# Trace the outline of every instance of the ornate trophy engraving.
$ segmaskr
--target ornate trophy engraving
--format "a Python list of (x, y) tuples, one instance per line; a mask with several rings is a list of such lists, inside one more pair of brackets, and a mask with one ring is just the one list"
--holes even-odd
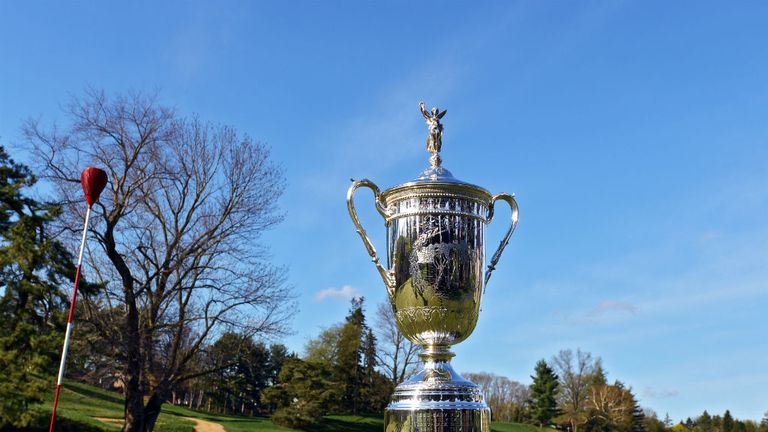
[[(427, 150), (431, 153), (430, 166), (416, 179), (381, 192), (374, 183), (366, 179), (353, 182), (347, 193), (347, 205), (352, 220), (387, 289), (398, 327), (405, 337), (423, 347), (421, 358), (424, 368), (411, 378), (397, 386), (385, 414), (385, 432), (490, 432), (490, 411), (477, 386), (461, 377), (451, 366), (451, 346), (465, 340), (474, 330), (479, 314), (481, 298), (488, 280), (517, 225), (518, 209), (514, 196), (504, 193), (493, 195), (481, 187), (457, 180), (441, 164), (440, 154), (443, 126), (440, 121), (446, 112), (435, 108), (428, 112), (422, 102), (419, 107), (429, 127)], [(354, 208), (353, 195), (360, 186), (373, 190), (377, 210), (384, 218), (387, 231), (387, 268), (382, 265), (374, 247), (360, 223)], [(484, 272), (485, 227), (493, 218), (495, 202), (505, 201), (512, 209), (511, 224)]]

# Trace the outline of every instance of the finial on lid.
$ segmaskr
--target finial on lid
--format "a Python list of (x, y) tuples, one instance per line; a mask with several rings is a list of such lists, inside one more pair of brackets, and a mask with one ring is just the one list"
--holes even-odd
[(442, 144), (442, 138), (443, 126), (440, 122), (440, 119), (446, 114), (447, 110), (440, 112), (439, 108), (433, 107), (430, 112), (426, 110), (424, 102), (420, 102), (419, 105), (420, 111), (424, 117), (429, 128), (429, 132), (426, 142), (426, 149), (431, 153), (430, 164), (433, 167), (438, 167), (442, 163), (439, 154)]

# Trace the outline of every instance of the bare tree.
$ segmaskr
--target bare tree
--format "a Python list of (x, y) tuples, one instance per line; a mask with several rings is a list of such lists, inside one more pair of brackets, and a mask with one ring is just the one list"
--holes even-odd
[(578, 432), (579, 426), (584, 424), (588, 421), (587, 404), (590, 396), (589, 392), (590, 386), (597, 378), (604, 379), (604, 377), (597, 377), (596, 374), (603, 374), (600, 358), (593, 359), (590, 353), (577, 349), (575, 356), (572, 350), (568, 349), (559, 351), (557, 355), (552, 358), (552, 363), (560, 379), (558, 398), (558, 403), (561, 413), (555, 420), (559, 422), (567, 423), (570, 427), (571, 432)]
[[(601, 424), (606, 425), (608, 429), (620, 431), (631, 431), (637, 422), (636, 413), (638, 409), (637, 402), (630, 388), (626, 388), (621, 382), (617, 381), (613, 385), (603, 384), (592, 385), (589, 390), (590, 395), (588, 403), (593, 419)], [(656, 418), (656, 413), (651, 411), (646, 416)]]
[(376, 359), (379, 366), (383, 369), (385, 374), (395, 386), (407, 379), (414, 372), (415, 366), (419, 363), (418, 356), (421, 349), (419, 345), (413, 343), (406, 339), (397, 326), (392, 308), (388, 303), (380, 303), (377, 307), (375, 329), (378, 341)]
[(528, 387), (521, 383), (510, 379), (506, 377), (484, 372), (477, 373), (463, 373), (462, 375), (466, 378), (479, 386), (484, 396), (485, 400), (491, 409), (494, 419), (501, 421), (521, 421), (521, 417), (530, 394)]
[[(75, 227), (84, 215), (78, 174), (87, 163), (106, 169), (111, 183), (96, 206), (90, 232), (99, 245), (86, 256), (95, 272), (88, 276), (104, 286), (100, 293), (85, 299), (83, 318), (99, 331), (124, 380), (126, 432), (152, 431), (163, 403), (168, 400), (175, 385), (210, 372), (194, 361), (211, 337), (229, 328), (247, 335), (273, 335), (282, 333), (292, 312), (292, 295), (284, 285), (284, 270), (268, 264), (267, 249), (258, 242), (262, 233), (282, 220), (276, 204), (285, 187), (282, 170), (272, 162), (268, 148), (227, 126), (207, 124), (196, 118), (182, 119), (155, 99), (138, 93), (108, 98), (103, 92), (88, 90), (83, 98), (74, 98), (64, 111), (70, 122), (63, 133), (55, 127), (46, 130), (35, 119), (25, 123), (23, 131), (43, 169), (69, 211), (64, 226)], [(142, 395), (150, 395), (145, 407)]]

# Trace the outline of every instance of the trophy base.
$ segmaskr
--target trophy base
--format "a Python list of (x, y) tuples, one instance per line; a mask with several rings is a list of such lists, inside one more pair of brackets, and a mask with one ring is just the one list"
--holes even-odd
[(445, 409), (429, 410), (397, 411), (387, 410), (385, 414), (385, 432), (491, 432), (490, 425), (490, 411), (487, 407), (483, 409)]
[(481, 391), (477, 385), (465, 379), (453, 370), (448, 359), (426, 359), (424, 367), (419, 373), (396, 387), (392, 399), (385, 412), (384, 427), (385, 432), (490, 432), (490, 409), (484, 401)]

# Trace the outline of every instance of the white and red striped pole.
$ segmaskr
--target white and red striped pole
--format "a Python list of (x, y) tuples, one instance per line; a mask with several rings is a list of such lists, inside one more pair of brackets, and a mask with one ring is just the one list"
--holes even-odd
[(81, 175), (81, 181), (86, 198), (87, 208), (77, 263), (73, 289), (69, 311), (62, 353), (57, 380), (49, 432), (53, 432), (60, 391), (64, 375), (66, 361), (71, 335), (76, 299), (81, 273), (82, 260), (83, 256), (92, 204), (97, 201), (107, 182), (107, 176), (105, 172), (97, 168), (89, 167), (84, 170)]

